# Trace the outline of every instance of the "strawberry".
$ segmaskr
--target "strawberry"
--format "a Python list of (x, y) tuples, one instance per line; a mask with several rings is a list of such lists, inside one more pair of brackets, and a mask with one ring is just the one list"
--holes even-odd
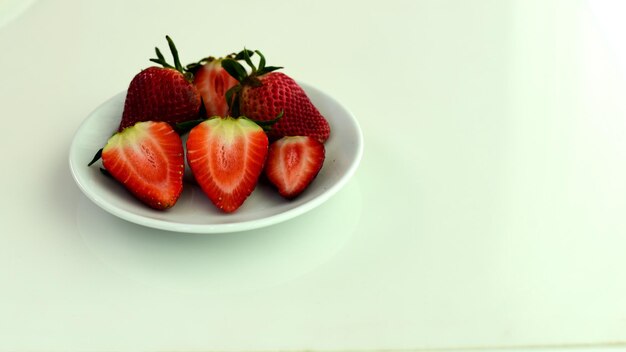
[(219, 116), (224, 117), (229, 116), (229, 107), (224, 94), (231, 88), (237, 84), (237, 81), (224, 70), (221, 63), (223, 59), (219, 58), (208, 57), (196, 63), (187, 66), (188, 69), (193, 70), (194, 78), (193, 82), (200, 94), (203, 102), (207, 117)]
[(159, 49), (155, 48), (157, 58), (150, 61), (160, 64), (164, 67), (150, 67), (143, 70), (132, 79), (128, 88), (124, 106), (122, 118), (118, 131), (133, 125), (139, 121), (163, 121), (173, 124), (198, 118), (201, 102), (201, 95), (193, 84), (193, 75), (181, 65), (176, 47), (170, 37), (166, 37), (175, 62), (174, 66), (168, 64)]
[(169, 124), (162, 122), (147, 121), (138, 123), (115, 134), (110, 138), (101, 152), (102, 164), (107, 172), (140, 200), (152, 208), (162, 210), (172, 207), (177, 201), (182, 192), (183, 182), (184, 160), (182, 140)]
[(227, 92), (227, 99), (231, 105), (232, 114), (238, 117), (239, 113), (255, 121), (268, 121), (274, 119), (282, 114), (282, 118), (277, 121), (267, 133), (271, 141), (286, 136), (307, 135), (315, 138), (322, 142), (326, 141), (330, 134), (330, 127), (328, 122), (311, 101), (304, 90), (291, 77), (279, 72), (273, 72), (282, 67), (265, 66), (265, 57), (258, 51), (253, 52), (259, 55), (260, 59), (258, 69), (250, 59), (252, 51), (243, 49), (243, 57), (252, 70), (249, 74), (239, 62), (230, 58), (222, 61), (223, 68), (240, 83)]
[(222, 211), (229, 213), (238, 209), (252, 192), (255, 188), (259, 177), (262, 172), (268, 148), (268, 139), (262, 128), (248, 118), (214, 117), (203, 122), (194, 127), (189, 133), (187, 141), (187, 161), (196, 181), (207, 196)]
[(315, 138), (310, 136), (288, 136), (273, 142), (269, 147), (268, 155), (264, 171), (267, 178), (271, 183), (277, 187), (280, 195), (288, 199), (292, 199), (302, 193), (314, 179), (322, 168), (325, 157), (325, 149), (323, 144)]

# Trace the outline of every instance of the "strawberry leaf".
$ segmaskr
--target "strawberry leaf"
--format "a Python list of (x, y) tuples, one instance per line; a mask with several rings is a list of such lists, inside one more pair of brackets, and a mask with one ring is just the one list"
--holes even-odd
[(239, 93), (243, 87), (239, 84), (238, 84), (229, 89), (225, 94), (225, 98), (229, 107), (231, 117), (232, 116), (238, 116), (239, 114)]
[(173, 127), (176, 132), (180, 135), (182, 135), (186, 133), (192, 129), (194, 127), (206, 120), (205, 118), (200, 118), (202, 119), (199, 119), (187, 121), (176, 123)]
[(254, 51), (259, 55), (260, 58), (259, 63), (259, 71), (263, 70), (265, 68), (266, 62), (265, 58), (259, 50)]
[(236, 60), (242, 60), (244, 59), (244, 55), (249, 55), (247, 56), (251, 57), (254, 55), (254, 51), (248, 50), (249, 49), (245, 49), (235, 55), (234, 58)]
[(277, 70), (281, 69), (284, 67), (272, 66), (268, 66), (261, 69), (260, 68), (257, 72), (257, 75), (261, 75)]
[(281, 110), (281, 112), (274, 119), (270, 120), (262, 121), (249, 119), (254, 122), (258, 125), (266, 132), (270, 130), (274, 124), (278, 122), (283, 116), (284, 114), (284, 110)]
[(243, 53), (243, 57), (245, 61), (251, 68), (252, 74), (254, 74), (257, 70), (251, 59), (251, 55), (248, 53), (252, 52), (244, 48)]
[(231, 59), (224, 59), (221, 63), (223, 68), (234, 78), (241, 83), (248, 75), (245, 68), (240, 63), (235, 60)]
[[(148, 59), (152, 62), (159, 64), (165, 68), (174, 69), (178, 71), (189, 81), (193, 81), (193, 71), (189, 67), (184, 67), (181, 63), (177, 49), (172, 39), (168, 36), (165, 37), (167, 41), (174, 61), (174, 66), (168, 63), (158, 47), (155, 47), (155, 52), (158, 58), (154, 58)], [(201, 63), (203, 59), (196, 64)]]
[(103, 150), (103, 148), (102, 148), (97, 151), (97, 152), (94, 156), (92, 160), (89, 162), (88, 167), (92, 165), (101, 158)]
[(176, 47), (174, 44), (173, 40), (168, 36), (166, 36), (166, 39), (174, 60), (176, 70), (177, 70), (182, 73), (184, 73), (184, 69), (180, 61), (178, 52)]
[(192, 63), (189, 64), (185, 66), (186, 71), (190, 72), (194, 74), (198, 71), (197, 70), (201, 68), (207, 63), (215, 60), (216, 58), (212, 56), (211, 56), (200, 59), (199, 61)]
[(159, 47), (155, 47), (155, 52), (157, 56), (156, 60), (155, 58), (148, 59), (152, 62), (159, 64), (165, 68), (175, 68), (169, 64), (165, 59), (163, 55), (159, 49), (157, 48)]
[(103, 175), (109, 177), (113, 178), (113, 177), (110, 173), (109, 171), (104, 168), (101, 167), (100, 170)]

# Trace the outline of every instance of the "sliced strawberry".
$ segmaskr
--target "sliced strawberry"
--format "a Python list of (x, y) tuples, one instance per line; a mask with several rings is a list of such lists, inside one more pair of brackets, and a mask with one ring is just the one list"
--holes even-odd
[(232, 87), (239, 83), (227, 71), (222, 68), (221, 59), (210, 59), (194, 72), (194, 84), (197, 88), (202, 98), (206, 112), (207, 117), (219, 116), (224, 117), (229, 116), (229, 107), (224, 94)]
[(157, 209), (166, 209), (174, 205), (182, 192), (183, 182), (184, 160), (183, 147), (181, 139), (168, 123), (148, 121), (140, 122), (117, 133), (110, 138), (102, 151), (102, 163), (108, 173), (139, 199), (150, 207)]
[(221, 210), (229, 213), (238, 209), (252, 192), (255, 188), (259, 177), (262, 171), (268, 148), (268, 139), (262, 128), (247, 118), (215, 117), (199, 124), (190, 131), (187, 142), (187, 160), (196, 181), (211, 201)]
[(292, 199), (302, 193), (314, 179), (322, 168), (325, 157), (325, 149), (323, 144), (315, 138), (310, 136), (290, 136), (281, 138), (270, 145), (265, 169), (265, 173), (269, 181), (277, 187), (280, 195), (288, 199)]

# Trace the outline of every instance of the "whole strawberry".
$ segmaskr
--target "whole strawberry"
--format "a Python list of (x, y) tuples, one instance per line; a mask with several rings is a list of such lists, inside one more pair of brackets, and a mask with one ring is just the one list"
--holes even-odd
[(227, 92), (227, 99), (231, 105), (231, 115), (236, 116), (242, 115), (259, 122), (276, 120), (277, 116), (283, 116), (275, 122), (267, 133), (270, 140), (276, 140), (284, 136), (311, 136), (322, 142), (326, 141), (330, 134), (330, 127), (328, 122), (310, 100), (303, 88), (299, 86), (295, 80), (285, 74), (275, 71), (281, 67), (266, 66), (264, 56), (258, 51), (253, 51), (260, 56), (258, 69), (252, 62), (251, 57), (253, 52), (244, 49), (242, 53), (244, 59), (251, 68), (250, 74), (237, 60), (227, 59), (222, 61), (223, 68), (240, 83)]
[(201, 103), (201, 96), (193, 82), (193, 75), (182, 66), (179, 59), (177, 50), (171, 38), (166, 36), (174, 61), (174, 66), (168, 64), (159, 49), (155, 48), (157, 58), (149, 60), (162, 65), (162, 67), (150, 67), (141, 71), (132, 80), (128, 88), (121, 122), (118, 129), (120, 131), (140, 121), (163, 121), (172, 124), (197, 119)]

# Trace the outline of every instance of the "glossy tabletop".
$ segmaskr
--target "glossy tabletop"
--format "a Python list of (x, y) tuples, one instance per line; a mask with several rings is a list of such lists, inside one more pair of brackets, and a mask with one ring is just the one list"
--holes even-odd
[[(543, 348), (626, 348), (626, 45), (624, 41), (626, 7), (622, 2), (603, 0), (511, 0), (265, 1), (5, 0), (0, 2), (0, 115), (5, 130), (0, 140), (2, 200), (0, 207), (0, 351), (377, 351)], [(155, 45), (166, 49), (165, 34), (174, 37), (183, 62), (249, 48), (262, 49), (271, 65), (284, 66), (284, 72), (340, 102), (357, 120), (363, 134), (363, 156), (354, 174), (332, 197), (291, 219), (248, 231), (204, 234), (163, 231), (126, 221), (102, 209), (82, 193), (69, 171), (70, 146), (79, 127), (97, 107), (126, 89), (133, 75), (149, 65)]]

